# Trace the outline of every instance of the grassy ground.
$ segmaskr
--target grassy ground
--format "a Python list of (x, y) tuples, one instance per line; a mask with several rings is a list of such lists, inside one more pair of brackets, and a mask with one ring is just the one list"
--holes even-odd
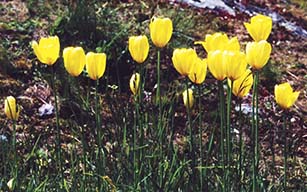
[[(172, 50), (177, 47), (195, 47), (199, 55), (206, 56), (202, 47), (192, 45), (195, 41), (204, 39), (204, 35), (219, 31), (227, 33), (231, 37), (237, 35), (243, 47), (250, 39), (242, 23), (250, 19), (245, 15), (240, 15), (234, 18), (208, 10), (195, 9), (183, 4), (165, 2), (143, 1), (136, 3), (128, 1), (77, 3), (73, 1), (62, 2), (23, 1), (16, 0), (0, 3), (0, 108), (3, 108), (4, 98), (9, 95), (15, 95), (22, 107), (21, 116), (17, 124), (17, 148), (20, 191), (57, 191), (61, 180), (56, 164), (56, 132), (54, 115), (39, 116), (38, 109), (44, 104), (49, 103), (54, 104), (54, 91), (51, 87), (51, 70), (37, 61), (29, 44), (33, 39), (38, 40), (41, 36), (58, 35), (61, 40), (61, 49), (70, 45), (80, 45), (87, 51), (106, 52), (108, 56), (106, 73), (100, 83), (98, 94), (100, 99), (101, 113), (102, 146), (104, 155), (100, 162), (104, 165), (101, 177), (97, 177), (96, 155), (98, 151), (95, 135), (94, 83), (84, 73), (78, 78), (69, 77), (63, 66), (61, 58), (54, 66), (57, 74), (56, 89), (59, 96), (62, 160), (65, 182), (61, 187), (69, 191), (199, 191), (199, 171), (191, 165), (200, 162), (200, 143), (195, 143), (195, 153), (189, 153), (186, 109), (182, 103), (181, 93), (184, 88), (184, 81), (173, 68), (171, 60)], [(274, 84), (287, 81), (293, 84), (296, 90), (301, 90), (301, 94), (295, 106), (288, 113), (288, 137), (290, 149), (289, 154), (288, 191), (305, 191), (307, 184), (307, 156), (306, 117), (307, 109), (306, 88), (307, 44), (305, 40), (287, 31), (275, 23), (269, 41), (274, 46), (270, 62), (261, 74), (259, 91), (261, 115), (259, 138), (260, 149), (259, 180), (261, 190), (272, 191), (282, 191), (283, 166), (282, 113), (275, 103), (273, 94)], [(156, 50), (152, 44), (146, 66), (147, 75), (144, 100), (140, 109), (141, 115), (135, 123), (135, 106), (128, 85), (131, 74), (139, 68), (132, 61), (127, 48), (128, 36), (144, 33), (149, 37), (149, 26), (150, 18), (155, 15), (163, 15), (171, 18), (175, 27), (171, 42), (162, 52), (162, 83), (163, 125), (165, 132), (162, 149), (159, 145), (157, 130), (157, 108), (154, 101), (156, 77)], [(201, 98), (203, 109), (202, 124), (204, 133), (199, 137), (199, 115), (198, 108), (194, 108), (191, 112), (194, 140), (199, 141), (201, 137), (205, 157), (202, 168), (205, 173), (203, 190), (208, 191), (217, 191), (221, 189), (222, 172), (220, 157), (219, 119), (217, 108), (217, 83), (209, 73), (205, 82), (201, 87), (201, 94), (196, 94), (196, 99)], [(8, 191), (7, 183), (11, 178), (12, 157), (11, 153), (12, 123), (0, 113), (0, 134), (6, 138), (1, 140), (0, 191)], [(240, 179), (235, 173), (232, 178), (232, 190), (238, 190), (238, 182), (243, 186), (243, 191), (250, 191), (251, 183), (251, 160), (250, 115), (243, 115), (241, 126), (234, 123), (234, 129), (242, 128), (246, 149), (246, 159), (243, 171), (246, 177)], [(289, 3), (266, 1), (262, 3), (255, 1), (256, 5), (265, 6), (283, 15), (288, 19), (304, 27), (307, 21), (305, 2), (296, 0)], [(139, 160), (138, 184), (134, 183), (133, 173), (135, 169), (133, 162), (133, 151), (137, 151)], [(136, 126), (138, 130), (139, 148), (133, 149), (133, 130)], [(234, 154), (238, 153), (238, 134), (233, 134)], [(238, 123), (239, 116), (238, 111), (232, 109), (232, 120)], [(241, 102), (250, 107), (251, 95)], [(235, 99), (233, 106), (239, 103)]]

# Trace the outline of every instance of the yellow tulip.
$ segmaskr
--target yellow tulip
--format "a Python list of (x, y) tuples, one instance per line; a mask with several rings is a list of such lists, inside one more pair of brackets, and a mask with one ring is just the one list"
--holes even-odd
[(276, 102), (281, 108), (286, 109), (290, 108), (295, 102), (298, 98), (300, 92), (299, 91), (293, 92), (293, 90), (290, 84), (288, 83), (282, 83), (284, 84), (275, 85), (274, 91), (275, 97)]
[[(193, 90), (189, 88), (190, 89), (186, 90), (182, 93), (184, 105), (187, 107), (191, 108), (190, 109), (192, 108), (194, 103)], [(189, 102), (188, 100), (189, 98)]]
[(135, 95), (138, 93), (139, 86), (140, 80), (140, 74), (138, 73), (136, 73), (132, 75), (130, 79), (130, 82), (129, 83), (131, 92)]
[(160, 48), (165, 47), (171, 38), (173, 30), (173, 28), (172, 21), (168, 18), (154, 18), (156, 17), (152, 18), (149, 26), (150, 30), (150, 35), (154, 45)]
[(140, 35), (142, 36), (133, 36), (129, 37), (128, 48), (131, 55), (133, 59), (134, 60), (138, 63), (143, 63), (146, 59), (148, 55), (149, 49), (149, 45), (147, 37), (144, 35)]
[(96, 53), (90, 52), (86, 54), (86, 69), (89, 76), (92, 80), (96, 80), (102, 77), (105, 71), (106, 65), (106, 54), (104, 53)]
[(172, 61), (175, 68), (180, 74), (184, 76), (188, 76), (194, 67), (195, 61), (197, 58), (197, 54), (195, 50), (191, 48), (187, 49), (188, 48), (178, 48), (180, 49), (175, 49), (173, 52)]
[(204, 81), (206, 76), (207, 70), (207, 61), (206, 59), (202, 59), (198, 57), (197, 57), (195, 61), (195, 62), (194, 66), (192, 70), (188, 76), (189, 78), (193, 83), (200, 84)]
[(225, 71), (226, 69), (223, 60), (223, 51), (217, 50), (215, 51), (211, 51), (208, 53), (207, 62), (209, 70), (214, 77), (218, 80), (220, 81), (224, 80), (226, 76)]
[(35, 55), (36, 55), (40, 62), (48, 65), (52, 65), (55, 63), (59, 56), (60, 49), (60, 45), (59, 38), (56, 36), (50, 36), (52, 37), (42, 38), (40, 39), (38, 44), (36, 41), (32, 41), (31, 45), (33, 50), (34, 50)]
[(63, 50), (64, 66), (65, 68), (69, 74), (75, 77), (80, 75), (84, 68), (86, 62), (85, 53), (82, 47), (67, 47)]
[(271, 51), (272, 49), (271, 44), (264, 40), (257, 42), (249, 42), (246, 47), (246, 56), (247, 62), (253, 69), (260, 70), (268, 61), (270, 57)]
[[(236, 96), (242, 98), (247, 95), (251, 88), (253, 84), (253, 76), (251, 70), (247, 69), (244, 73), (244, 74), (234, 81), (233, 80), (233, 84), (232, 93)], [(232, 80), (228, 79), (228, 84), (230, 88), (231, 86), (231, 81)]]
[(20, 110), (19, 106), (17, 105), (16, 104), (16, 99), (12, 96), (8, 96), (5, 100), (4, 111), (8, 119), (15, 120), (17, 120), (19, 116)]
[(271, 32), (272, 28), (272, 21), (271, 17), (266, 16), (259, 14), (257, 15), (252, 17), (250, 23), (244, 23), (245, 26), (248, 32), (255, 42), (256, 41), (267, 40)]
[(235, 50), (239, 51), (240, 50), (240, 46), (237, 38), (235, 37), (229, 40), (227, 35), (225, 34), (219, 33), (215, 33), (212, 35), (206, 35), (205, 40), (206, 41), (198, 41), (194, 43), (197, 44), (201, 44), (208, 54), (211, 51), (222, 50), (231, 50), (235, 51)]
[(237, 79), (244, 74), (247, 65), (245, 53), (238, 51), (224, 51), (223, 54), (223, 62), (225, 67), (225, 71), (226, 77), (227, 77), (232, 81), (236, 80)]

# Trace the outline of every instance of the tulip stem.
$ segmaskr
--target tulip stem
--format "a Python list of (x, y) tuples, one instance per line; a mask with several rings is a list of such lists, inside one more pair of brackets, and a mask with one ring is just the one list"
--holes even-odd
[(192, 124), (190, 110), (190, 102), (193, 102), (191, 101), (190, 100), (189, 95), (188, 84), (189, 80), (190, 79), (186, 78), (186, 86), (187, 102), (187, 106), (186, 106), (188, 118), (189, 134), (190, 139), (189, 142), (189, 147), (191, 155), (192, 161), (192, 173), (193, 177), (195, 176), (194, 172), (195, 166), (195, 159), (193, 145), (193, 141)]
[(255, 73), (255, 79), (253, 85), (252, 107), (252, 129), (253, 141), (254, 155), (252, 159), (253, 179), (252, 191), (254, 192), (258, 190), (257, 184), (258, 166), (259, 155), (258, 142), (258, 81), (259, 75), (257, 71)]
[(54, 92), (55, 106), (56, 125), (57, 135), (57, 144), (56, 142), (57, 148), (57, 153), (58, 169), (61, 175), (61, 182), (62, 182), (60, 186), (62, 188), (63, 185), (64, 187), (64, 178), (62, 166), (61, 151), (60, 129), (59, 120), (59, 114), (57, 100), (57, 96), (55, 84), (56, 78), (55, 69), (54, 71), (54, 66), (52, 66), (52, 87)]
[(162, 158), (163, 146), (163, 132), (164, 132), (161, 124), (162, 122), (162, 108), (161, 101), (160, 84), (160, 49), (158, 49), (157, 52), (157, 94), (156, 98), (158, 102), (158, 129), (160, 133), (160, 148), (161, 156)]
[(283, 116), (283, 130), (284, 146), (284, 174), (283, 183), (284, 191), (287, 191), (287, 137), (286, 122), (286, 114), (284, 111)]
[(200, 191), (203, 191), (203, 166), (202, 168), (203, 159), (202, 142), (202, 133), (203, 135), (202, 128), (202, 116), (201, 99), (201, 87), (202, 86), (198, 85), (198, 97), (199, 95), (198, 102), (199, 118), (199, 138), (200, 154), (200, 162), (199, 166), (200, 174)]
[(238, 125), (240, 130), (239, 135), (239, 148), (240, 146), (239, 155), (239, 190), (242, 191), (242, 181), (243, 177), (242, 170), (244, 162), (244, 148), (243, 137), (243, 133), (242, 112), (242, 101), (239, 97), (239, 112)]
[(230, 120), (231, 112), (231, 105), (232, 95), (233, 81), (231, 81), (231, 86), (229, 87), (228, 85), (227, 94), (228, 98), (227, 99), (227, 127), (226, 136), (227, 154), (227, 163), (226, 178), (227, 188), (226, 186), (226, 191), (230, 191), (230, 186), (231, 168), (231, 118)]
[[(15, 186), (13, 188), (14, 190), (16, 186), (16, 190), (18, 190), (18, 175), (17, 162), (17, 158), (16, 143), (16, 121), (17, 120), (13, 119), (13, 146), (14, 162), (14, 180)], [(11, 112), (11, 117), (13, 117), (12, 114)]]
[(220, 123), (221, 141), (221, 153), (222, 159), (223, 177), (223, 182), (222, 191), (226, 191), (225, 188), (226, 180), (225, 173), (225, 163), (224, 146), (224, 135), (225, 113), (225, 108), (224, 94), (223, 85), (223, 81), (218, 81), (219, 99), (219, 107), (220, 119)]

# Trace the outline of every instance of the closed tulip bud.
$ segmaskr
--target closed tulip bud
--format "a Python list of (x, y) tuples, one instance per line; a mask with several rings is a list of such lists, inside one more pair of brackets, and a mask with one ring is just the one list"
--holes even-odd
[(210, 51), (223, 50), (235, 50), (239, 51), (240, 50), (240, 46), (237, 38), (235, 37), (229, 40), (227, 35), (225, 34), (219, 33), (215, 33), (212, 35), (206, 35), (205, 40), (206, 41), (198, 41), (194, 43), (197, 44), (201, 44), (208, 54)]
[(165, 46), (169, 41), (170, 40), (172, 35), (173, 29), (172, 21), (168, 18), (154, 18), (156, 17), (152, 18), (149, 26), (150, 30), (150, 34), (152, 41), (154, 44), (156, 46), (160, 48), (165, 47)]
[(64, 66), (68, 73), (71, 75), (75, 77), (80, 75), (84, 68), (86, 62), (85, 53), (82, 47), (68, 47), (63, 50)]
[(207, 62), (209, 70), (214, 77), (215, 78), (220, 81), (224, 80), (226, 76), (225, 71), (226, 69), (223, 60), (223, 51), (217, 50), (215, 51), (211, 51), (208, 53)]
[(272, 21), (271, 17), (266, 16), (259, 14), (257, 15), (252, 17), (250, 23), (244, 23), (245, 26), (248, 32), (253, 39), (253, 40), (257, 42), (263, 40), (267, 40), (271, 32), (272, 28)]
[[(244, 74), (234, 81), (233, 80), (233, 84), (232, 93), (236, 96), (242, 98), (247, 95), (251, 88), (253, 84), (253, 76), (251, 70), (247, 69), (244, 73)], [(228, 79), (228, 84), (230, 88), (231, 86), (231, 81), (232, 80)]]
[(187, 107), (191, 108), (190, 109), (192, 108), (194, 103), (193, 90), (189, 88), (190, 89), (186, 90), (182, 93), (184, 105)]
[(275, 97), (276, 102), (281, 108), (286, 109), (290, 108), (295, 102), (298, 98), (300, 92), (299, 91), (293, 92), (293, 90), (290, 84), (288, 83), (282, 83), (284, 84), (275, 85), (274, 91)]
[(271, 44), (264, 40), (257, 42), (249, 42), (246, 47), (246, 55), (247, 63), (254, 69), (259, 70), (263, 68), (263, 67), (268, 61), (270, 57), (271, 51), (272, 49)]
[(38, 44), (36, 41), (32, 41), (31, 45), (34, 52), (40, 62), (49, 65), (53, 65), (59, 57), (60, 48), (60, 44), (59, 39), (57, 36), (52, 36), (45, 38), (41, 38)]
[(136, 95), (138, 92), (140, 80), (140, 74), (138, 73), (136, 73), (132, 75), (130, 79), (130, 89), (133, 94)]
[(193, 68), (188, 77), (193, 83), (200, 84), (204, 81), (206, 76), (207, 70), (207, 61), (206, 59), (202, 59), (198, 57), (197, 57), (195, 61), (194, 67)]
[(191, 48), (187, 49), (188, 48), (178, 48), (180, 49), (175, 49), (173, 52), (172, 61), (175, 68), (178, 72), (179, 73), (184, 76), (188, 76), (194, 67), (195, 61), (197, 58), (197, 54), (195, 50)]
[(238, 51), (224, 51), (223, 56), (223, 60), (225, 68), (225, 72), (226, 76), (227, 77), (232, 81), (236, 80), (237, 79), (244, 74), (247, 65), (245, 53)]
[(4, 110), (5, 114), (9, 120), (10, 119), (13, 120), (17, 120), (19, 116), (20, 110), (19, 106), (16, 103), (16, 99), (12, 96), (8, 96), (5, 100)]
[(86, 70), (89, 76), (92, 80), (96, 80), (102, 77), (105, 71), (106, 65), (106, 54), (104, 53), (96, 53), (90, 52), (86, 54)]
[(144, 62), (146, 59), (148, 55), (149, 49), (149, 45), (147, 37), (144, 35), (140, 35), (142, 36), (133, 36), (129, 37), (128, 47), (130, 54), (135, 61), (140, 64)]

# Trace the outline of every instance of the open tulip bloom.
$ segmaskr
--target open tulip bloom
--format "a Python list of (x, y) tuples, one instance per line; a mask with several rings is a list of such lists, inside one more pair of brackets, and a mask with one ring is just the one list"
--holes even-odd
[(89, 76), (92, 80), (96, 80), (102, 77), (105, 71), (106, 67), (106, 54), (104, 53), (96, 53), (90, 52), (86, 54), (86, 70)]
[(191, 48), (187, 49), (188, 48), (178, 48), (180, 49), (175, 49), (173, 52), (172, 61), (174, 66), (178, 73), (179, 73), (184, 76), (188, 76), (191, 72), (193, 69), (196, 58), (197, 60), (197, 55), (195, 50)]
[(207, 71), (207, 61), (206, 59), (202, 59), (198, 57), (195, 60), (195, 62), (191, 71), (189, 75), (188, 76), (191, 81), (196, 84), (200, 84), (205, 80)]
[(298, 91), (296, 91), (294, 92), (290, 84), (286, 82), (287, 83), (278, 84), (280, 85), (275, 85), (274, 91), (275, 97), (276, 102), (281, 108), (286, 109), (290, 108), (295, 102), (298, 98), (300, 92)]
[(135, 61), (140, 64), (144, 62), (146, 59), (148, 55), (149, 50), (149, 46), (148, 39), (145, 35), (140, 35), (142, 36), (133, 36), (129, 37), (128, 47), (130, 54), (134, 61)]
[(271, 44), (264, 40), (262, 40), (258, 42), (249, 42), (246, 46), (246, 56), (247, 62), (253, 69), (258, 70), (262, 69), (267, 63), (270, 57), (271, 51), (272, 51), (272, 47)]
[[(253, 84), (253, 78), (252, 71), (249, 69), (247, 69), (244, 73), (243, 75), (242, 75), (237, 79), (233, 81), (233, 84), (232, 93), (236, 96), (240, 98), (242, 98), (247, 95), (251, 88)], [(228, 85), (231, 86), (231, 81), (232, 80), (228, 79)]]
[(248, 32), (253, 39), (253, 40), (257, 42), (263, 40), (267, 40), (271, 32), (272, 28), (272, 21), (271, 17), (266, 16), (259, 14), (257, 15), (252, 17), (250, 23), (244, 23), (245, 26)]
[(60, 48), (60, 44), (59, 39), (57, 36), (51, 36), (49, 37), (44, 37), (39, 40), (39, 43), (35, 42), (37, 41), (32, 41), (31, 45), (34, 52), (40, 62), (49, 65), (53, 65), (59, 57)]
[(65, 68), (69, 74), (75, 77), (80, 75), (84, 68), (86, 62), (85, 53), (82, 47), (67, 47), (63, 50), (64, 66)]
[(227, 34), (219, 33), (220, 32), (210, 35), (206, 35), (205, 40), (203, 41), (198, 41), (194, 43), (197, 44), (201, 44), (208, 54), (211, 51), (221, 50), (238, 51), (240, 50), (240, 45), (238, 41), (237, 37), (234, 37), (229, 40)]
[(159, 18), (153, 17), (151, 20), (149, 27), (150, 31), (150, 35), (153, 43), (154, 43), (154, 45), (160, 48), (165, 47), (171, 38), (173, 30), (173, 28), (172, 21), (168, 18)]

